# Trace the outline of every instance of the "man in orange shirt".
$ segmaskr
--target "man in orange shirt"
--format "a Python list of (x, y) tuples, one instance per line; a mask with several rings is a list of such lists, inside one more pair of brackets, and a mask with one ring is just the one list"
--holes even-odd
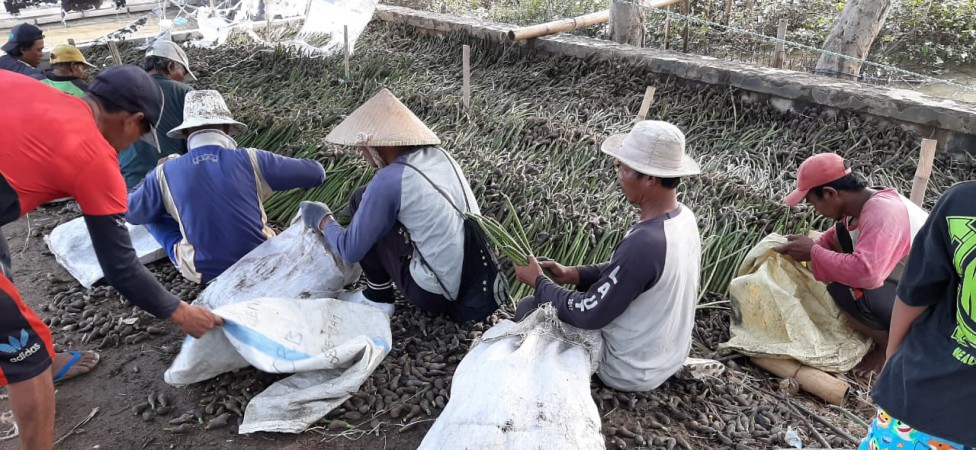
[[(190, 335), (198, 337), (222, 321), (206, 308), (189, 305), (168, 292), (137, 259), (123, 218), (127, 203), (127, 191), (117, 163), (117, 153), (153, 129), (160, 116), (163, 95), (151, 78), (137, 66), (120, 66), (104, 70), (91, 84), (89, 94), (83, 98), (71, 97), (20, 74), (0, 70), (0, 115), (7, 120), (5, 131), (0, 134), (0, 226), (10, 223), (48, 201), (68, 196), (79, 202), (97, 256), (109, 283), (132, 302), (159, 318), (168, 318)], [(0, 330), (0, 385), (6, 385), (12, 409), (20, 431), (22, 447), (26, 449), (51, 449), (54, 429), (54, 395), (51, 366), (54, 353), (49, 330), (22, 301), (11, 280), (10, 260), (5, 238), (0, 234)]]

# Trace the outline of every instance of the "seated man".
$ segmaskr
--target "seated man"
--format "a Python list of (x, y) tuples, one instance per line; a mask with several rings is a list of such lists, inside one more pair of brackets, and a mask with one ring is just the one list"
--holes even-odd
[(876, 345), (855, 369), (859, 372), (879, 371), (883, 364), (896, 288), (911, 246), (911, 241), (928, 216), (923, 210), (892, 188), (869, 188), (858, 174), (852, 172), (847, 162), (839, 155), (827, 153), (812, 156), (802, 163), (797, 174), (797, 188), (785, 200), (786, 205), (795, 206), (806, 198), (820, 214), (837, 221), (836, 225), (824, 233), (816, 242), (805, 236), (787, 236), (790, 242), (774, 250), (798, 261), (811, 261), (811, 270), (815, 279), (827, 283), (829, 292), (852, 328), (872, 338)]
[(150, 172), (143, 183), (128, 196), (128, 211), (125, 217), (129, 223), (144, 225), (167, 252), (170, 259), (187, 279), (199, 283), (208, 283), (253, 249), (275, 234), (268, 226), (263, 203), (273, 191), (316, 187), (325, 181), (325, 170), (314, 160), (283, 157), (264, 150), (240, 149), (231, 135), (246, 131), (247, 127), (233, 119), (221, 95), (217, 91), (207, 90), (187, 93), (184, 123), (168, 132), (169, 137), (186, 139), (189, 152), (185, 155), (167, 160)]
[(10, 30), (8, 42), (3, 45), (2, 49), (5, 54), (0, 57), (0, 70), (6, 70), (22, 74), (38, 80), (44, 79), (43, 73), (37, 68), (40, 64), (43, 55), (44, 41), (44, 36), (41, 30), (33, 25), (25, 23), (16, 26)]
[[(523, 299), (517, 307), (515, 320), (521, 320), (540, 304), (551, 303), (562, 321), (582, 329), (600, 330), (605, 342), (596, 375), (606, 386), (623, 391), (645, 391), (655, 389), (678, 370), (689, 355), (699, 288), (701, 243), (695, 215), (688, 207), (678, 202), (676, 189), (681, 177), (700, 174), (698, 163), (685, 154), (685, 137), (679, 129), (670, 123), (658, 121), (640, 121), (629, 134), (612, 136), (603, 143), (602, 150), (614, 158), (621, 189), (628, 202), (639, 208), (640, 217), (616, 248), (609, 262), (595, 265), (567, 267), (551, 261), (538, 262), (531, 257), (527, 267), (514, 267), (519, 280), (535, 289), (535, 296)], [(574, 284), (577, 291), (562, 288), (560, 284)], [(542, 270), (547, 269), (552, 275), (551, 280)]]
[(367, 289), (347, 300), (365, 303), (361, 300), (389, 305), (383, 310), (392, 315), (396, 286), (408, 301), (433, 314), (453, 314), (460, 287), (465, 235), (460, 211), (480, 213), (472, 191), (458, 164), (439, 144), (440, 139), (388, 90), (383, 89), (350, 115), (327, 136), (327, 141), (342, 145), (358, 146), (370, 165), (379, 168), (370, 183), (354, 192), (348, 206), (353, 218), (347, 229), (337, 223), (326, 205), (315, 202), (301, 202), (301, 212), (307, 227), (323, 232), (328, 245), (346, 261), (360, 263), (367, 281)]
[(83, 79), (86, 75), (86, 69), (95, 67), (88, 62), (80, 51), (75, 46), (64, 44), (58, 44), (51, 52), (50, 58), (52, 69), (46, 73), (43, 82), (63, 92), (80, 97), (85, 95), (89, 89), (88, 85)]

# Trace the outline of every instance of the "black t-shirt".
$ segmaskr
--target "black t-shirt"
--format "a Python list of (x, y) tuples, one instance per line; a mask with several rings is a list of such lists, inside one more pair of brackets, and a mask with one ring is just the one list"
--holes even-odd
[(898, 296), (908, 305), (929, 307), (916, 320), (898, 350), (887, 363), (874, 388), (873, 398), (877, 404), (893, 417), (923, 432), (968, 446), (976, 446), (976, 428), (973, 424), (972, 414), (976, 403), (976, 200), (976, 181), (955, 184), (944, 194), (915, 238), (907, 265), (898, 288)]

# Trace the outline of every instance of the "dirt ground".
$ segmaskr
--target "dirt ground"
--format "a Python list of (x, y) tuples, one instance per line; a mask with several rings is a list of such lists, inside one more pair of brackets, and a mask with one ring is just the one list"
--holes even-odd
[[(56, 386), (56, 449), (154, 449), (210, 448), (225, 449), (299, 449), (317, 447), (344, 449), (413, 449), (419, 445), (441, 408), (425, 405), (432, 412), (423, 415), (417, 406), (401, 406), (400, 410), (416, 409), (418, 413), (401, 416), (396, 407), (380, 407), (382, 393), (396, 388), (397, 379), (413, 377), (416, 371), (400, 372), (400, 367), (440, 361), (444, 371), (425, 373), (446, 398), (453, 372), (472, 339), (490, 324), (476, 324), (470, 329), (456, 327), (440, 318), (430, 318), (407, 306), (399, 305), (393, 323), (394, 348), (355, 398), (317, 424), (321, 431), (294, 435), (264, 433), (246, 436), (236, 434), (239, 417), (227, 427), (207, 431), (197, 423), (186, 434), (173, 434), (168, 421), (189, 411), (201, 417), (213, 417), (200, 412), (207, 399), (219, 394), (230, 381), (258, 381), (258, 386), (274, 381), (275, 377), (247, 369), (183, 388), (166, 385), (162, 377), (184, 337), (175, 326), (146, 318), (151, 325), (163, 325), (161, 331), (138, 343), (115, 346), (83, 341), (73, 327), (51, 326), (56, 347), (84, 350), (97, 349), (102, 357), (98, 366), (90, 373)], [(646, 393), (624, 394), (593, 386), (592, 393), (603, 420), (603, 432), (609, 448), (755, 449), (784, 447), (784, 433), (791, 427), (799, 431), (807, 447), (816, 447), (853, 448), (865, 429), (837, 411), (806, 395), (788, 396), (775, 392), (778, 381), (732, 357), (723, 358), (730, 369), (722, 377), (707, 381), (670, 380), (657, 390)], [(57, 225), (78, 216), (77, 206), (70, 202), (64, 205), (44, 207), (3, 229), (12, 250), (15, 280), (26, 303), (48, 321), (56, 315), (53, 300), (73, 292), (84, 292), (47, 250), (42, 237)], [(727, 338), (728, 315), (700, 311), (696, 326), (693, 356), (715, 356), (708, 350)], [(142, 317), (111, 288), (98, 285), (86, 294), (89, 303), (101, 313)], [(149, 267), (170, 290), (194, 299), (201, 289), (182, 281), (168, 264), (154, 263)], [(172, 405), (172, 413), (144, 418), (132, 412), (135, 406), (145, 403), (149, 394), (164, 393)], [(862, 387), (857, 387), (846, 407), (864, 421), (870, 418), (872, 409)], [(454, 341), (436, 352), (420, 352), (434, 341)], [(0, 442), (0, 450), (19, 448), (16, 439)], [(329, 430), (332, 422), (354, 424), (353, 429)], [(0, 388), (0, 414), (10, 409)], [(399, 404), (424, 392), (405, 392)], [(633, 429), (645, 437), (640, 440), (633, 440)], [(74, 429), (96, 409), (90, 421)], [(824, 427), (818, 419), (831, 423), (835, 428)], [(0, 425), (1, 434), (10, 425)]]
[[(312, 433), (300, 435), (264, 434), (245, 436), (234, 433), (235, 427), (206, 431), (201, 428), (185, 435), (175, 435), (163, 429), (171, 427), (166, 421), (196, 406), (204, 387), (203, 383), (185, 388), (175, 388), (164, 383), (162, 375), (174, 357), (162, 349), (178, 347), (183, 336), (175, 326), (160, 321), (166, 332), (139, 344), (98, 350), (101, 357), (99, 364), (92, 372), (56, 386), (56, 440), (60, 439), (97, 408), (97, 412), (89, 422), (55, 446), (59, 449), (177, 449), (200, 448), (231, 449), (301, 449), (326, 445), (330, 448), (416, 448), (423, 436), (421, 426), (412, 433), (401, 435), (397, 434), (358, 441), (336, 439), (326, 443), (320, 441), (331, 438)], [(62, 213), (62, 206), (41, 209), (29, 215), (29, 223), (25, 217), (3, 228), (14, 255), (13, 260), (15, 281), (26, 303), (43, 317), (49, 317), (41, 308), (51, 300), (50, 290), (62, 286), (77, 286), (76, 282), (53, 258), (43, 241), (43, 235), (57, 224), (74, 217), (71, 213)], [(149, 392), (164, 392), (172, 402), (176, 413), (145, 422), (131, 411), (132, 407), (145, 402)], [(0, 449), (18, 449), (20, 444), (15, 440), (0, 441)], [(115, 303), (110, 305), (99, 305), (100, 308), (130, 311), (131, 307)], [(55, 346), (61, 347), (67, 344), (53, 326)], [(94, 343), (67, 345), (69, 349), (95, 349)], [(9, 406), (4, 395), (0, 403), (0, 412), (9, 411)], [(10, 426), (0, 425), (0, 433)]]

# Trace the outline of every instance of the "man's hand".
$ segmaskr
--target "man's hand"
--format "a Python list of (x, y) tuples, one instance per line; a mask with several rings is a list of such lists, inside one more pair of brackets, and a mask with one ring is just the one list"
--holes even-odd
[(774, 251), (788, 256), (798, 262), (810, 261), (811, 257), (811, 250), (815, 244), (813, 240), (805, 236), (799, 235), (789, 235), (787, 237), (788, 243), (778, 247), (774, 248)]
[(513, 263), (517, 278), (521, 282), (533, 288), (536, 288), (536, 282), (539, 276), (544, 274), (536, 258), (529, 256), (527, 266), (519, 266)]
[(580, 281), (578, 269), (570, 266), (564, 266), (552, 260), (544, 260), (539, 263), (543, 269), (549, 272), (551, 279), (558, 284), (578, 285)]
[(208, 331), (215, 327), (223, 324), (222, 319), (211, 311), (203, 307), (197, 306), (193, 306), (181, 301), (179, 306), (169, 319), (176, 324), (185, 332), (195, 338), (199, 338)]
[(307, 227), (321, 232), (327, 222), (327, 219), (331, 217), (332, 213), (328, 206), (320, 202), (302, 201), (300, 204), (300, 209), (303, 221)]

